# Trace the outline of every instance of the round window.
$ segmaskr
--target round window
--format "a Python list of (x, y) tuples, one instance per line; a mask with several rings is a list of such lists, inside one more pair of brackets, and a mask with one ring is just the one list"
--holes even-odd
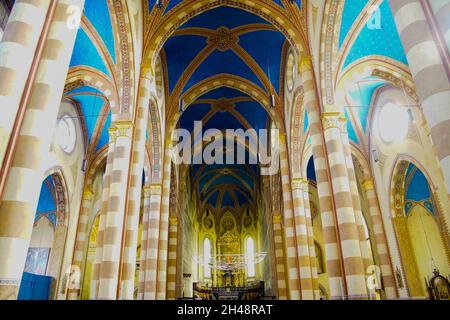
[(72, 152), (75, 147), (76, 139), (76, 134), (75, 125), (72, 118), (65, 114), (57, 123), (56, 133), (56, 137), (58, 144), (62, 150), (66, 153)]
[(398, 106), (390, 102), (389, 102), (384, 105), (380, 111), (378, 120), (379, 124), (378, 128), (379, 130), (379, 134), (385, 143), (397, 142), (401, 142), (406, 136), (408, 132), (409, 126), (409, 120), (408, 116), (407, 111), (404, 107)]

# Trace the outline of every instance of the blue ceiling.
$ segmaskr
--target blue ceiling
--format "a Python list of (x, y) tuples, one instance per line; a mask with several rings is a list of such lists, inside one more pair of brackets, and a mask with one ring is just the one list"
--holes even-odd
[[(368, 0), (353, 0), (351, 1), (345, 1), (339, 39), (340, 50), (347, 49), (347, 55), (343, 57), (342, 72), (350, 65), (359, 61), (369, 56), (377, 56), (388, 57), (401, 64), (407, 64), (406, 58), (389, 5), (387, 0), (384, 0), (379, 7), (379, 11), (373, 14), (380, 18), (380, 28), (374, 28), (366, 24), (353, 40), (348, 44), (349, 48), (343, 48), (342, 45), (349, 31), (355, 23), (363, 8), (367, 6)], [(366, 135), (368, 127), (367, 121), (370, 110), (370, 104), (374, 94), (377, 89), (386, 84), (385, 80), (369, 76), (360, 80), (348, 94), (352, 101), (352, 105), (346, 107), (346, 112), (348, 116), (349, 112), (354, 117), (348, 117), (353, 121), (348, 123), (348, 130), (350, 140), (357, 144), (361, 143), (360, 138)]]
[(50, 175), (43, 181), (39, 198), (37, 210), (35, 216), (35, 222), (41, 218), (46, 217), (52, 222), (53, 226), (56, 226), (57, 220), (56, 210), (55, 187), (53, 180)]
[(408, 215), (415, 206), (418, 205), (422, 206), (432, 214), (435, 212), (433, 201), (431, 195), (429, 183), (421, 170), (417, 168), (414, 164), (410, 163), (407, 169), (405, 177), (405, 213)]
[[(261, 68), (266, 76), (271, 82), (276, 91), (279, 92), (282, 48), (286, 38), (278, 31), (255, 29), (257, 30), (239, 35), (238, 45), (242, 47)], [(222, 73), (237, 75), (252, 82), (265, 89), (254, 71), (232, 50), (228, 49), (224, 52), (217, 50), (213, 51), (201, 64), (186, 83), (182, 86), (184, 92), (197, 83), (209, 77)], [(207, 44), (207, 36), (191, 34), (187, 35), (174, 35), (165, 43), (164, 48), (167, 63), (169, 92), (172, 92), (181, 75), (198, 54)], [(230, 29), (255, 23), (268, 25), (268, 22), (253, 14), (239, 9), (228, 7), (218, 7), (194, 17), (182, 25), (179, 29), (196, 28), (203, 28), (211, 31), (223, 27)]]
[[(108, 63), (100, 54), (97, 47), (104, 46), (107, 50), (107, 54), (113, 63), (116, 63), (116, 54), (113, 30), (107, 0), (86, 0), (84, 10), (84, 16), (94, 28), (99, 37), (95, 38), (94, 34), (88, 36), (88, 31), (81, 27), (77, 34), (73, 53), (71, 58), (70, 67), (89, 67), (102, 74), (108, 78), (112, 79), (111, 71), (107, 67)], [(109, 137), (107, 130), (110, 125), (111, 117), (110, 112), (103, 114), (101, 112), (106, 100), (100, 91), (89, 86), (82, 86), (64, 94), (68, 97), (79, 104), (82, 112), (82, 117), (81, 121), (85, 123), (87, 132), (88, 142), (91, 143), (93, 134), (97, 126), (100, 133), (101, 134), (95, 147), (95, 153), (108, 143)], [(101, 124), (106, 116), (105, 125)], [(94, 45), (93, 41), (97, 42)]]

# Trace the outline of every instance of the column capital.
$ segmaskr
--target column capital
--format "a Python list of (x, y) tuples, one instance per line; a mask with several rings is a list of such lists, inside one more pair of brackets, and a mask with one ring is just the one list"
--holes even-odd
[(114, 123), (114, 125), (117, 129), (117, 137), (127, 137), (132, 138), (133, 130), (133, 128), (134, 126), (132, 121), (118, 121)]
[(282, 218), (282, 216), (280, 212), (275, 212), (273, 215), (273, 223), (276, 224), (281, 224)]
[(147, 187), (149, 190), (152, 196), (153, 195), (161, 195), (162, 193), (162, 188), (160, 184), (152, 184)]
[(364, 191), (373, 190), (375, 190), (375, 187), (373, 178), (367, 178), (369, 179), (365, 179), (362, 183), (362, 187)]
[(345, 116), (340, 112), (325, 112), (321, 114), (321, 118), (323, 127), (323, 131), (332, 128), (336, 128), (341, 129), (342, 122), (342, 118), (346, 119), (345, 118)]
[(293, 178), (292, 181), (292, 189), (295, 190), (307, 190), (308, 182), (308, 180), (304, 178)]
[(169, 220), (169, 225), (172, 226), (176, 226), (178, 223), (178, 218), (176, 217), (170, 217)]
[(111, 128), (108, 128), (109, 137), (109, 141), (110, 143), (114, 143), (116, 141), (117, 137), (117, 128), (113, 127), (109, 127)]
[(83, 199), (88, 200), (92, 200), (93, 196), (94, 196), (94, 192), (93, 192), (91, 187), (89, 186), (87, 186), (84, 190), (83, 195)]
[(300, 73), (303, 73), (308, 71), (312, 71), (312, 56), (302, 56), (299, 61), (299, 67), (298, 69)]

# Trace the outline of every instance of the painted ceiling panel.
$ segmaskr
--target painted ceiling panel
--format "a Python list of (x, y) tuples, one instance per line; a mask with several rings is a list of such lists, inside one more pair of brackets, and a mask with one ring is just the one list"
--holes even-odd
[(248, 95), (240, 91), (236, 90), (232, 88), (225, 87), (222, 87), (218, 88), (208, 92), (200, 97), (199, 96), (199, 100), (204, 99), (216, 99), (225, 98), (244, 97), (248, 97)]
[(78, 32), (70, 64), (70, 67), (79, 66), (89, 66), (94, 68), (98, 70), (111, 77), (111, 75), (107, 69), (105, 64), (94, 45), (89, 38), (84, 30), (81, 27)]
[(304, 127), (303, 128), (303, 132), (304, 134), (307, 130), (309, 126), (309, 121), (308, 114), (305, 110), (304, 114), (304, 118), (303, 123)]
[(103, 128), (96, 148), (96, 152), (99, 150), (109, 142), (109, 137), (108, 128), (110, 127), (111, 123), (111, 112), (109, 112)]
[[(353, 124), (351, 121), (347, 121), (347, 129), (350, 140), (356, 143), (357, 144), (359, 144), (359, 140), (355, 131), (354, 126), (353, 128)], [(348, 112), (348, 108), (345, 108), (345, 115), (347, 119), (350, 119)]]
[(222, 6), (208, 11), (197, 16), (191, 19), (185, 23), (180, 27), (182, 29), (188, 27), (202, 27), (211, 29), (215, 30), (222, 26), (232, 29), (241, 25), (256, 23), (262, 23), (269, 24), (265, 20), (251, 13), (235, 8)]
[(183, 91), (185, 91), (197, 83), (210, 77), (221, 73), (232, 74), (242, 77), (254, 83), (264, 89), (260, 81), (250, 68), (233, 52), (229, 51), (222, 52), (216, 50), (208, 56), (194, 73), (188, 82)]
[(231, 114), (229, 113), (225, 113), (217, 112), (207, 123), (203, 125), (203, 130), (205, 131), (209, 129), (238, 129), (243, 128), (242, 124)]
[(280, 90), (280, 72), (282, 48), (285, 41), (284, 35), (277, 31), (256, 31), (250, 33), (244, 34), (239, 37), (239, 45), (245, 49), (255, 60), (265, 73), (270, 80), (278, 94)]
[(316, 181), (315, 165), (314, 164), (313, 158), (312, 155), (308, 162), (307, 167), (307, 178), (311, 180)]
[(212, 194), (208, 199), (208, 203), (214, 206), (215, 208), (218, 199), (219, 191), (217, 190), (212, 193)]
[(101, 111), (104, 101), (102, 97), (87, 95), (76, 95), (71, 98), (79, 103), (82, 110), (85, 122), (89, 140), (90, 143), (92, 135), (96, 125), (99, 114), (100, 116)]
[(343, 66), (343, 69), (357, 60), (369, 55), (380, 55), (389, 57), (402, 63), (407, 64), (407, 60), (396, 27), (388, 2), (386, 0), (380, 5), (381, 15), (381, 26), (379, 29), (375, 28), (371, 29), (366, 24), (359, 35), (355, 42), (354, 42)]
[(254, 101), (245, 101), (236, 103), (236, 110), (249, 122), (253, 129), (258, 130), (267, 128), (267, 123), (268, 115), (266, 111), (258, 102)]
[(222, 202), (221, 206), (222, 208), (227, 206), (234, 207), (234, 203), (233, 199), (230, 194), (229, 192), (224, 192), (223, 199), (222, 197)]
[(79, 93), (89, 93), (101, 95), (102, 93), (98, 90), (89, 86), (82, 86), (75, 88), (76, 89), (70, 91), (64, 94), (67, 95)]
[(183, 1), (181, 0), (169, 0), (164, 3), (166, 3), (165, 12), (165, 13), (169, 12), (169, 11)]
[(44, 213), (57, 210), (56, 209), (56, 207), (51, 188), (53, 189), (54, 187), (53, 181), (51, 177), (47, 177), (42, 184), (39, 199), (37, 210), (40, 213)]
[(85, 5), (84, 14), (93, 25), (101, 37), (103, 42), (107, 48), (114, 62), (116, 62), (114, 39), (110, 16), (109, 9), (107, 4), (107, 0), (86, 0)]
[(180, 126), (180, 128), (186, 129), (191, 132), (193, 132), (192, 131), (194, 127), (194, 121), (199, 121), (211, 110), (211, 106), (208, 104), (196, 104), (187, 108), (183, 113), (181, 117), (179, 122)]
[(370, 111), (370, 106), (374, 92), (377, 89), (385, 84), (385, 82), (377, 79), (367, 79), (362, 81), (357, 85), (355, 89), (349, 92), (349, 94), (355, 104), (356, 105), (350, 106), (350, 107), (354, 115), (358, 116), (362, 128), (366, 133), (366, 129), (369, 111)]
[(427, 180), (421, 170), (411, 163), (408, 167), (406, 174), (405, 181), (405, 211), (407, 215), (413, 209), (415, 205), (421, 205), (426, 209), (432, 214), (434, 214), (435, 210), (433, 202), (431, 196), (430, 188)]
[(169, 38), (163, 47), (166, 53), (167, 65), (169, 77), (168, 76), (169, 93), (171, 93), (182, 74), (196, 56), (206, 45), (206, 38), (204, 37), (192, 35), (182, 35)]
[(339, 46), (341, 46), (345, 38), (352, 26), (358, 16), (369, 0), (347, 0), (345, 2), (340, 32), (340, 37)]

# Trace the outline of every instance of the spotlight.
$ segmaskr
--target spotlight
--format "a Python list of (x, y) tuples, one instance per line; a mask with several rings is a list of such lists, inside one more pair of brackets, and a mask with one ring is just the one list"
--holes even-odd
[(178, 108), (180, 113), (182, 113), (184, 108), (184, 102), (182, 98), (181, 99), (180, 97), (179, 102)]
[(85, 159), (83, 159), (81, 168), (82, 172), (85, 172), (86, 170), (87, 164), (87, 160)]
[(377, 149), (373, 149), (372, 151), (372, 155), (374, 162), (379, 162), (379, 154)]
[(157, 0), (156, 2), (156, 6), (158, 9), (162, 9), (164, 6), (163, 0)]

